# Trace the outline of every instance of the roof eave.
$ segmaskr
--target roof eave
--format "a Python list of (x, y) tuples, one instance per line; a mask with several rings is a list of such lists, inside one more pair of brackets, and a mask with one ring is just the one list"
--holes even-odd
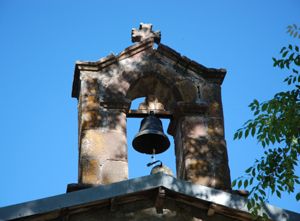
[[(82, 207), (104, 200), (111, 199), (115, 197), (122, 196), (129, 194), (138, 194), (138, 193), (156, 188), (163, 187), (173, 192), (187, 196), (197, 200), (204, 201), (217, 205), (226, 210), (245, 214), (246, 213), (250, 214), (246, 206), (247, 200), (246, 198), (219, 190), (204, 186), (192, 184), (183, 180), (179, 180), (171, 176), (159, 173), (157, 174), (132, 179), (108, 185), (100, 186), (51, 197), (32, 201), (20, 204), (0, 208), (0, 220), (10, 220), (22, 218), (35, 215), (40, 215), (59, 210), (66, 209), (70, 209), (76, 207)], [(285, 210), (266, 204), (263, 209), (269, 214), (273, 221), (295, 221), (300, 220), (300, 214)]]

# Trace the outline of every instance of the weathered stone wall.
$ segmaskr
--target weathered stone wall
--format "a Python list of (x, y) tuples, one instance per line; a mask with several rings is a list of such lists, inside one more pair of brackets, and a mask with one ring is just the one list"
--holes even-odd
[[(145, 42), (129, 47), (117, 57), (111, 56), (105, 58), (94, 64), (86, 63), (79, 68), (80, 83), (79, 94), (79, 141), (80, 157), (79, 183), (104, 184), (126, 179), (128, 174), (127, 157), (126, 124), (126, 114), (132, 100), (139, 97), (145, 97), (149, 100), (153, 100), (158, 104), (157, 108), (172, 113), (172, 120), (168, 131), (174, 137), (178, 178), (188, 180), (195, 183), (222, 189), (230, 189), (230, 178), (226, 145), (224, 137), (224, 126), (221, 96), (221, 81), (216, 70), (210, 70), (200, 65), (196, 66), (193, 62), (164, 46), (160, 45), (157, 49), (153, 49), (153, 41), (145, 40)], [(142, 109), (144, 104), (140, 104)]]

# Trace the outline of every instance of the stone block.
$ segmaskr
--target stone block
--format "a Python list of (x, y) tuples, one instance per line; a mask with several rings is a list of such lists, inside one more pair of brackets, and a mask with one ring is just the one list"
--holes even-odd
[(81, 96), (98, 96), (99, 94), (99, 86), (98, 79), (94, 78), (87, 78), (81, 81)]
[(117, 131), (107, 131), (105, 132), (100, 129), (95, 130), (88, 130), (84, 132), (82, 137), (81, 144), (81, 150), (80, 154), (82, 157), (91, 156), (96, 159), (100, 161), (104, 161), (108, 159), (119, 160), (127, 160), (127, 141), (126, 136), (124, 133)]
[(206, 83), (208, 84), (203, 84), (201, 88), (200, 88), (203, 100), (206, 100), (204, 101), (208, 102), (208, 108), (207, 115), (211, 117), (218, 117), (223, 118), (223, 113), (221, 97), (221, 89), (220, 85), (212, 83)]
[(196, 100), (198, 95), (197, 87), (195, 87), (193, 83), (189, 80), (185, 80), (178, 82), (176, 85), (181, 92), (182, 100), (186, 102), (192, 102)]
[(231, 187), (230, 174), (228, 164), (228, 159), (225, 141), (223, 140), (202, 140), (190, 138), (185, 138), (183, 145), (183, 153), (182, 159), (184, 162), (184, 166), (185, 170), (184, 174), (186, 179), (198, 184), (209, 186), (216, 188), (225, 189), (230, 189)]
[(81, 130), (83, 131), (89, 129), (95, 129), (99, 128), (105, 131), (108, 130), (115, 130), (120, 131), (126, 133), (126, 115), (125, 113), (118, 110), (103, 110), (99, 109), (97, 110), (83, 110), (81, 113)]
[(224, 133), (224, 122), (223, 118), (207, 118), (207, 133), (210, 137), (215, 138), (213, 137), (224, 138), (225, 134)]
[(100, 126), (101, 118), (100, 114), (98, 110), (90, 110), (86, 111), (82, 111), (81, 114), (81, 118), (80, 120), (81, 124), (80, 126), (82, 131), (88, 129), (98, 128)]
[(100, 177), (100, 164), (99, 160), (95, 159), (90, 159), (87, 157), (83, 158), (82, 156), (80, 159), (79, 182), (85, 184), (101, 184)]
[[(91, 129), (83, 132), (80, 143), (80, 174), (79, 179), (80, 183), (97, 184), (101, 184), (105, 181), (106, 185), (109, 180), (114, 180), (118, 179), (120, 180), (127, 179), (128, 175), (127, 154), (127, 146), (126, 135), (123, 131), (113, 130), (109, 130), (105, 131), (100, 129)], [(116, 166), (121, 173), (125, 173), (121, 176), (114, 172), (114, 168), (106, 167), (107, 161), (121, 162), (123, 163), (116, 163)], [(124, 168), (120, 169), (122, 164)], [(114, 173), (109, 176), (108, 173)], [(103, 178), (104, 174), (107, 178)], [(117, 174), (119, 178), (115, 177)]]
[(195, 138), (195, 139), (197, 138), (206, 137), (207, 135), (207, 125), (206, 120), (204, 117), (198, 116), (186, 116), (182, 122), (181, 126), (181, 130), (184, 137)]
[(117, 182), (128, 179), (128, 165), (127, 161), (110, 160), (106, 160), (101, 166), (100, 164), (101, 170), (101, 174), (100, 180), (101, 184), (108, 184), (112, 183)]
[(217, 117), (221, 118), (223, 117), (223, 113), (222, 104), (220, 102), (216, 101), (211, 101), (213, 102), (210, 102), (208, 106), (208, 110), (207, 112), (210, 117)]

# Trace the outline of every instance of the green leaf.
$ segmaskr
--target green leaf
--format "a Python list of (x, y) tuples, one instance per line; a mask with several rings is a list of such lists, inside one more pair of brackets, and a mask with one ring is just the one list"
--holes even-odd
[[(286, 48), (287, 47), (283, 47), (280, 51), (280, 53), (284, 53), (283, 52)], [(272, 59), (275, 60), (275, 58)]]
[(237, 180), (233, 180), (232, 185), (233, 188), (236, 184)]
[(247, 204), (247, 209), (250, 210), (251, 210), (252, 206), (250, 200)]
[(280, 198), (281, 198), (281, 194), (280, 191), (276, 190), (276, 195)]
[(252, 167), (249, 167), (248, 170), (247, 168), (245, 172), (248, 173), (252, 170)]
[(260, 189), (258, 190), (262, 196), (266, 196), (266, 194), (264, 190)]
[(248, 180), (245, 180), (244, 183), (244, 187), (245, 189), (248, 185)]
[(246, 129), (245, 133), (245, 137), (246, 139), (249, 134), (249, 129)]
[(256, 174), (255, 169), (256, 168), (253, 168), (252, 173), (251, 173), (254, 178)]
[(238, 137), (238, 133), (237, 131), (234, 135), (234, 138), (232, 139), (236, 140)]
[(243, 133), (241, 130), (238, 135), (238, 139), (240, 139), (242, 137)]
[(256, 129), (254, 126), (251, 131), (252, 138), (255, 134), (256, 130)]
[(250, 185), (254, 184), (253, 183), (253, 179), (255, 178), (251, 177), (250, 180)]
[(296, 194), (296, 200), (299, 201), (300, 199), (300, 192)]
[(293, 60), (294, 53), (293, 53), (289, 56), (288, 60)]
[(268, 105), (268, 103), (264, 103), (262, 106), (262, 111), (265, 111), (267, 109)]
[(299, 47), (297, 46), (295, 46), (295, 51), (298, 52), (299, 52)]
[(265, 140), (267, 147), (269, 145), (269, 141), (270, 141), (267, 137)]
[(288, 53), (288, 51), (285, 51), (282, 55), (282, 57), (286, 57), (286, 56)]
[(291, 44), (290, 43), (288, 47), (291, 51), (292, 49), (293, 48)]
[(242, 185), (242, 180), (239, 180), (238, 184), (238, 188), (240, 188)]

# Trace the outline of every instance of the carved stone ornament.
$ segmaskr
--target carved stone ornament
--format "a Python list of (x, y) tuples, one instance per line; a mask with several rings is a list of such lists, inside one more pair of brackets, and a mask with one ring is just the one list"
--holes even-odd
[(144, 40), (149, 38), (153, 38), (155, 43), (159, 44), (161, 39), (161, 32), (159, 31), (155, 31), (155, 33), (152, 29), (152, 24), (148, 24), (140, 23), (139, 29), (138, 30), (134, 28), (133, 27), (131, 35), (132, 37), (132, 42), (140, 42)]

